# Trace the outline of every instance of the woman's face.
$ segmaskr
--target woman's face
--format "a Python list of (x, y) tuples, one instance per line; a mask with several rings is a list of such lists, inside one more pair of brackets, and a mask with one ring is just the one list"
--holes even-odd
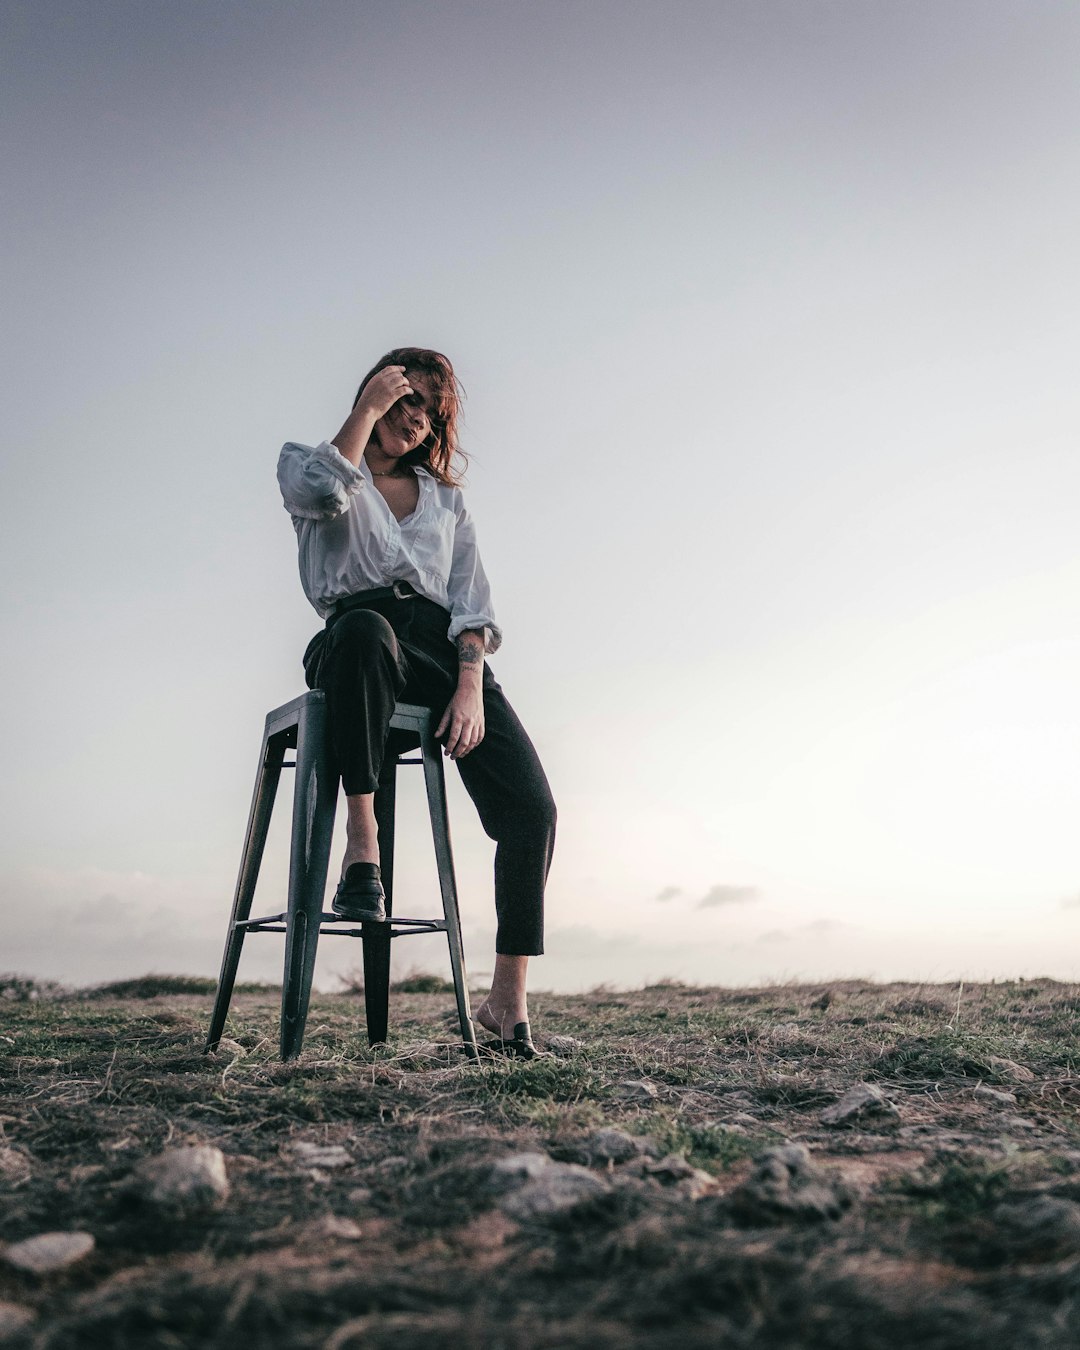
[(429, 410), (433, 403), (433, 395), (428, 377), (421, 372), (405, 372), (414, 393), (403, 395), (375, 424), (372, 435), (383, 454), (397, 458), (417, 448), (431, 433)]

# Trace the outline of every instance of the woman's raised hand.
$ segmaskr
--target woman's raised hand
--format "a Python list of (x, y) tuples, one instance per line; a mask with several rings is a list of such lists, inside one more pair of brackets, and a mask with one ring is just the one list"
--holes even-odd
[(401, 398), (413, 392), (411, 384), (405, 375), (405, 366), (392, 364), (377, 371), (368, 382), (341, 429), (331, 442), (345, 458), (358, 468), (375, 425)]
[(377, 420), (387, 413), (394, 404), (402, 397), (413, 392), (412, 387), (405, 375), (405, 367), (401, 365), (391, 365), (381, 369), (372, 376), (365, 388), (358, 402), (357, 409), (364, 408)]

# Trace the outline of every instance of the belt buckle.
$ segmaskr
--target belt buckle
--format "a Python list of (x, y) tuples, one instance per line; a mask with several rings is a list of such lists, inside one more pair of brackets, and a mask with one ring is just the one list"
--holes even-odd
[(391, 588), (395, 598), (401, 600), (411, 598), (416, 594), (409, 582), (400, 580), (395, 580), (392, 584)]

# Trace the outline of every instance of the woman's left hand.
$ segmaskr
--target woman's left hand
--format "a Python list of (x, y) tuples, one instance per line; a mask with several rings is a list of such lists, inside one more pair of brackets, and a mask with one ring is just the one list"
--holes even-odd
[(470, 685), (459, 685), (441, 719), (435, 733), (437, 738), (442, 738), (445, 731), (444, 753), (455, 761), (472, 750), (484, 739), (485, 725), (482, 688)]

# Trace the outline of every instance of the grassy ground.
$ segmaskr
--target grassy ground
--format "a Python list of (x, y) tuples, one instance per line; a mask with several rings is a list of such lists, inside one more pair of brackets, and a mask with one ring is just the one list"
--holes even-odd
[[(4, 1023), (0, 1036), (0, 1238), (9, 1243), (49, 1230), (88, 1230), (97, 1240), (93, 1254), (61, 1275), (31, 1277), (0, 1263), (0, 1300), (34, 1310), (37, 1318), (2, 1344), (46, 1350), (261, 1346), (339, 1350), (457, 1346), (477, 1348), (737, 1347), (742, 1350), (1058, 1347), (1080, 1345), (1080, 1236), (1066, 1224), (1006, 1222), (1040, 1197), (1080, 1201), (1080, 987), (1042, 980), (967, 987), (851, 984), (728, 990), (662, 985), (640, 991), (533, 997), (535, 1031), (581, 1041), (542, 1061), (467, 1063), (453, 1042), (452, 997), (443, 991), (394, 993), (390, 1045), (370, 1051), (362, 1031), (362, 1000), (348, 993), (314, 998), (303, 1056), (286, 1066), (277, 1060), (277, 991), (252, 988), (238, 994), (221, 1052), (202, 1055), (212, 984), (149, 978), (82, 994), (0, 983)], [(153, 1219), (128, 1198), (124, 1183), (138, 1159), (183, 1143), (211, 1143), (225, 1152), (233, 1192), (222, 1212), (181, 1223)], [(494, 1159), (525, 1149), (590, 1165), (613, 1183), (600, 1197), (547, 1219), (510, 1220), (485, 1182)], [(838, 1219), (747, 1216), (736, 1200), (763, 1149), (796, 1140), (853, 1199)], [(693, 1201), (666, 1171), (597, 1164), (585, 1142), (598, 1127), (617, 1127), (714, 1175), (716, 1191)], [(899, 1112), (840, 1128), (824, 1125), (820, 1113), (858, 1081), (880, 1086)], [(291, 1152), (296, 1140), (345, 1146), (350, 1163), (330, 1170), (303, 1165)]]

